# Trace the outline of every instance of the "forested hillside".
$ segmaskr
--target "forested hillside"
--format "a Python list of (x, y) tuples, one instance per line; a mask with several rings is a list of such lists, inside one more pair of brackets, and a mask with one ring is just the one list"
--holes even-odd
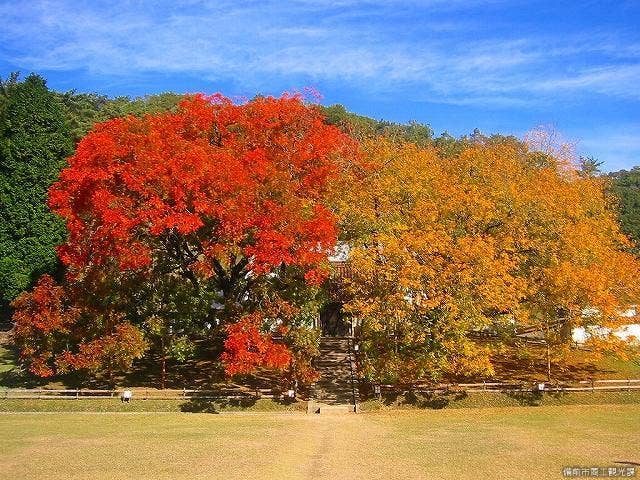
[(640, 248), (640, 167), (635, 167), (629, 171), (623, 170), (609, 174), (611, 181), (611, 191), (615, 196), (618, 203), (618, 208), (621, 225), (623, 230), (633, 241), (636, 246), (636, 253)]

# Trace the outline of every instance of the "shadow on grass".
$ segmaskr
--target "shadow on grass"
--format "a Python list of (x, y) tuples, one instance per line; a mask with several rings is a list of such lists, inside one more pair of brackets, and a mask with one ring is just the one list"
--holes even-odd
[(212, 400), (206, 399), (202, 399), (194, 398), (180, 405), (180, 409), (182, 412), (197, 413), (204, 413), (219, 414), (219, 405)]
[(238, 410), (248, 409), (255, 406), (258, 399), (256, 397), (236, 398), (227, 399), (223, 398), (218, 399), (196, 398), (191, 399), (180, 406), (181, 411), (193, 413), (212, 413), (216, 414), (225, 409)]
[(405, 402), (414, 405), (418, 408), (427, 409), (442, 409), (450, 406), (454, 406), (458, 402), (472, 406), (477, 403), (488, 406), (499, 403), (494, 401), (493, 395), (504, 395), (514, 401), (518, 406), (538, 406), (542, 404), (544, 395), (558, 397), (564, 395), (560, 392), (556, 392), (552, 393), (548, 392), (544, 394), (538, 391), (505, 391), (501, 393), (488, 393), (489, 397), (480, 397), (475, 399), (464, 391), (447, 391), (439, 392), (434, 392), (418, 394), (405, 394)]
[(503, 393), (508, 397), (514, 400), (521, 406), (538, 406), (542, 403), (543, 397), (543, 393), (539, 391), (524, 392), (522, 391), (516, 391), (510, 392), (508, 391)]
[[(134, 362), (129, 372), (125, 373), (115, 372), (110, 379), (106, 374), (92, 374), (82, 371), (78, 371), (46, 378), (40, 378), (30, 374), (25, 368), (18, 366), (18, 353), (16, 348), (6, 337), (0, 341), (0, 388), (57, 388), (80, 389), (113, 389), (119, 386), (134, 386), (140, 388), (160, 388), (161, 384), (160, 362), (157, 353), (152, 352), (144, 358)], [(193, 357), (181, 362), (167, 361), (166, 388), (180, 389), (184, 388), (193, 389), (216, 390), (230, 385), (218, 360), (220, 348), (215, 339), (201, 339), (196, 342), (196, 351)], [(242, 378), (235, 379), (234, 383), (245, 387), (252, 391), (260, 389), (272, 389), (274, 394), (281, 390), (279, 376), (274, 372), (263, 370)]]
[(295, 410), (301, 405), (306, 406), (306, 402), (300, 402), (295, 399), (289, 399), (261, 398), (253, 396), (249, 396), (241, 398), (192, 398), (188, 401), (180, 405), (180, 410), (184, 412), (195, 413), (210, 413), (217, 414), (223, 411), (258, 411), (265, 412), (274, 411)]
[(18, 354), (16, 348), (10, 344), (0, 345), (0, 387), (9, 388), (36, 388), (47, 384), (48, 380), (33, 376), (17, 365), (17, 360)]
[(410, 391), (403, 394), (397, 393), (387, 393), (381, 396), (381, 403), (386, 406), (409, 406), (420, 409), (442, 409), (448, 407), (452, 402), (456, 402), (466, 398), (467, 394), (462, 391), (448, 391), (416, 392)]
[[(506, 391), (499, 393), (474, 393), (470, 394), (462, 390), (444, 390), (416, 392), (411, 391), (403, 393), (387, 393), (382, 396), (379, 403), (387, 407), (412, 408), (430, 410), (437, 410), (447, 408), (505, 406), (541, 406), (545, 400), (553, 399), (557, 403), (563, 403), (565, 392), (514, 391)], [(375, 401), (375, 397), (370, 399)]]
[(440, 392), (437, 391), (433, 392), (427, 392), (419, 393), (409, 392), (404, 395), (404, 402), (406, 403), (422, 409), (442, 409), (447, 407), (452, 400), (453, 394), (446, 392)]

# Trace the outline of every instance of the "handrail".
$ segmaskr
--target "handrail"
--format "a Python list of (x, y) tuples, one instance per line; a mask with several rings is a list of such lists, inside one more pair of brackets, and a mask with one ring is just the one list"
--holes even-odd
[(350, 337), (348, 341), (349, 362), (350, 368), (350, 376), (352, 392), (352, 399), (354, 407), (354, 411), (357, 412), (358, 406), (357, 407), (356, 390), (355, 382), (354, 361), (354, 351), (352, 347), (352, 344), (354, 341), (353, 337)]

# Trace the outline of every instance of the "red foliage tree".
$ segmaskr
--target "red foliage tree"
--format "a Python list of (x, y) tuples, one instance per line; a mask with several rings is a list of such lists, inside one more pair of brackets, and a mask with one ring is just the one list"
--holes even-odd
[(103, 321), (104, 317), (96, 317), (96, 312), (88, 310), (88, 304), (81, 302), (72, 302), (64, 288), (56, 284), (50, 276), (43, 274), (32, 291), (22, 293), (11, 305), (16, 309), (13, 318), (15, 323), (14, 340), (20, 351), (20, 358), (28, 367), (30, 372), (41, 377), (47, 377), (72, 370), (86, 370), (97, 372), (105, 369), (110, 372), (126, 369), (133, 359), (141, 357), (147, 347), (142, 332), (136, 327), (125, 321), (115, 323)]
[[(116, 119), (97, 125), (81, 142), (49, 193), (49, 206), (65, 219), (70, 236), (57, 252), (68, 272), (66, 290), (69, 298), (60, 304), (42, 301), (52, 289), (51, 299), (64, 294), (48, 279), (16, 303), (16, 322), (21, 324), (20, 342), (24, 343), (23, 356), (35, 374), (50, 375), (58, 371), (123, 366), (143, 353), (145, 344), (138, 326), (143, 326), (147, 317), (168, 315), (181, 325), (193, 321), (219, 320), (228, 333), (227, 372), (244, 372), (251, 366), (285, 367), (292, 355), (286, 347), (272, 343), (269, 336), (260, 334), (260, 326), (247, 320), (232, 324), (260, 305), (259, 297), (278, 277), (291, 274), (317, 285), (325, 276), (326, 255), (336, 242), (336, 219), (327, 206), (331, 179), (339, 173), (342, 162), (357, 156), (357, 144), (333, 126), (326, 125), (320, 111), (297, 96), (259, 98), (238, 106), (222, 95), (195, 95), (183, 101), (175, 112)], [(148, 287), (146, 297), (140, 295), (142, 282)], [(193, 297), (193, 302), (184, 302), (177, 297)], [(167, 288), (166, 296), (153, 290)], [(83, 321), (73, 323), (78, 314)]]
[(230, 376), (250, 373), (257, 367), (265, 367), (282, 370), (289, 366), (292, 359), (292, 354), (286, 346), (274, 342), (270, 334), (262, 334), (260, 327), (264, 320), (262, 314), (254, 313), (243, 317), (238, 323), (227, 325), (227, 338), (224, 343), (224, 351), (221, 356), (226, 374)]
[(56, 365), (59, 372), (64, 373), (71, 370), (79, 370), (83, 369), (95, 372), (106, 368), (109, 372), (126, 369), (133, 359), (141, 357), (147, 347), (142, 333), (138, 328), (128, 323), (124, 322), (114, 326), (110, 332), (97, 338), (80, 343), (76, 354), (66, 349), (56, 358)]
[(59, 349), (60, 341), (69, 333), (69, 329), (76, 319), (75, 311), (69, 310), (64, 303), (64, 292), (62, 287), (58, 286), (50, 276), (44, 274), (38, 281), (31, 292), (24, 292), (15, 299), (12, 305), (15, 309), (13, 319), (15, 323), (14, 338), (20, 351), (20, 358), (28, 364), (29, 371), (37, 376), (46, 377), (54, 375), (54, 367), (55, 351)]
[(139, 118), (115, 119), (96, 126), (81, 142), (59, 180), (50, 190), (50, 207), (68, 221), (69, 241), (58, 249), (62, 260), (74, 273), (90, 264), (116, 262), (121, 270), (150, 269), (161, 260), (195, 284), (210, 279), (227, 295), (248, 275), (260, 275), (284, 264), (302, 267), (310, 281), (320, 281), (316, 269), (336, 240), (335, 217), (325, 206), (327, 183), (339, 169), (338, 157), (351, 156), (355, 150), (353, 142), (334, 127), (326, 125), (317, 107), (306, 105), (299, 96), (259, 98), (240, 106), (220, 95), (197, 95), (182, 102), (177, 112)]

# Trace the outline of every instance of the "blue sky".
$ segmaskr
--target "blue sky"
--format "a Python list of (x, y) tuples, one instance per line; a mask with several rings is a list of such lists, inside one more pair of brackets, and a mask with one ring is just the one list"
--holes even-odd
[(429, 123), (438, 134), (445, 130), (457, 136), (478, 128), (484, 132), (521, 135), (541, 124), (552, 125), (568, 139), (577, 143), (578, 154), (594, 156), (605, 162), (606, 171), (640, 165), (640, 1), (416, 0), (358, 1), (354, 0), (172, 1), (0, 1), (0, 77), (16, 70), (43, 74), (52, 88), (132, 96), (165, 91), (222, 93), (234, 97), (253, 97), (256, 93), (273, 94), (313, 87), (323, 95), (323, 103), (342, 103), (350, 110), (371, 117), (403, 122), (413, 120)]

